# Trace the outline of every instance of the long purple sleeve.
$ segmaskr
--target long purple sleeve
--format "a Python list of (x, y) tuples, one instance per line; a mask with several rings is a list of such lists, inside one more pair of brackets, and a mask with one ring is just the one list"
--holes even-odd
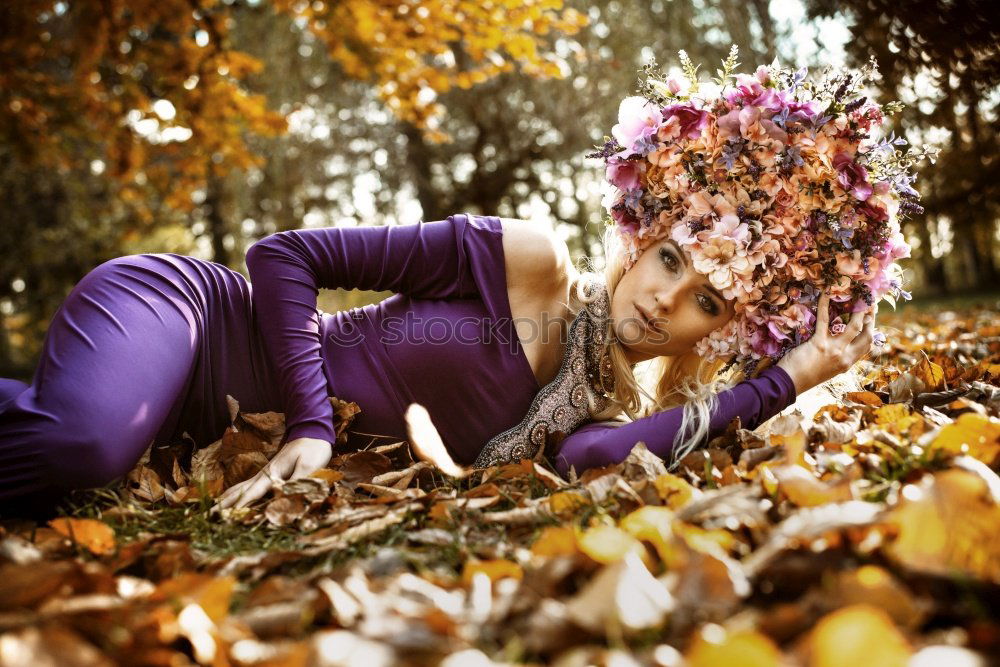
[(285, 413), (288, 441), (301, 437), (314, 437), (334, 442), (333, 410), (327, 398), (329, 393), (321, 356), (320, 317), (317, 308), (318, 287), (390, 291), (427, 299), (474, 296), (478, 293), (469, 264), (468, 250), (463, 244), (465, 226), (473, 224), (465, 215), (453, 215), (445, 220), (397, 226), (334, 227), (283, 231), (261, 239), (247, 250), (246, 261), (252, 284), (252, 297), (265, 350), (275, 370)]
[[(622, 462), (638, 441), (644, 442), (649, 450), (662, 458), (668, 458), (672, 451), (675, 434), (679, 431), (683, 414), (683, 407), (676, 407), (618, 426), (616, 422), (592, 422), (575, 430), (562, 441), (554, 458), (556, 467), (561, 474), (566, 475), (572, 465), (579, 474), (585, 469)], [(796, 394), (793, 381), (785, 370), (777, 366), (770, 366), (757, 377), (740, 382), (732, 388), (718, 394), (719, 408), (712, 414), (708, 439), (721, 435), (732, 419), (739, 415), (744, 428), (753, 429), (795, 401)]]

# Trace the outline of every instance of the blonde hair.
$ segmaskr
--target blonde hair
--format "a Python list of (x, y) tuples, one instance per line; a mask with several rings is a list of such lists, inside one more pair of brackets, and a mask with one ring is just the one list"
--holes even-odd
[[(613, 334), (609, 339), (608, 347), (613, 377), (613, 387), (603, 387), (610, 399), (610, 406), (602, 411), (590, 410), (594, 421), (631, 421), (668, 409), (683, 406), (681, 426), (675, 436), (670, 460), (666, 462), (671, 470), (675, 468), (686, 455), (703, 444), (709, 432), (711, 416), (718, 407), (718, 394), (746, 379), (745, 373), (734, 365), (723, 371), (729, 359), (705, 360), (693, 350), (677, 356), (661, 356), (633, 365), (628, 360), (620, 342)], [(624, 275), (624, 251), (616, 232), (610, 226), (605, 229), (602, 241), (606, 261), (602, 276), (612, 300), (615, 290)], [(571, 291), (582, 304), (597, 298), (597, 291), (588, 299), (585, 292), (586, 283), (602, 278), (591, 266), (589, 257), (582, 259), (583, 267), (573, 274)], [(848, 388), (857, 388), (855, 375), (854, 382)]]

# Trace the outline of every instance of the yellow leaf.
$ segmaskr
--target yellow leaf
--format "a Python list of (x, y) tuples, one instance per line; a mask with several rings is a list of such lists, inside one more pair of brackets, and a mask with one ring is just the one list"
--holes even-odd
[(572, 555), (578, 552), (576, 534), (572, 528), (564, 526), (548, 526), (542, 532), (531, 548), (532, 553), (539, 556), (550, 557), (565, 555)]
[(698, 526), (678, 521), (674, 526), (674, 531), (677, 536), (683, 538), (686, 544), (695, 551), (722, 558), (736, 546), (737, 540), (732, 533), (722, 529), (705, 529)]
[(113, 529), (105, 523), (94, 519), (59, 517), (49, 521), (48, 525), (61, 534), (70, 538), (96, 555), (104, 555), (114, 552), (116, 545), (115, 537)]
[(890, 572), (876, 565), (864, 565), (856, 569), (838, 573), (833, 592), (839, 605), (868, 603), (886, 611), (897, 625), (913, 629), (918, 627), (926, 616), (925, 609), (903, 584), (896, 580)]
[(591, 504), (590, 500), (585, 496), (577, 492), (569, 491), (553, 493), (548, 499), (550, 510), (558, 516), (572, 515), (578, 510)]
[(789, 465), (772, 467), (770, 471), (778, 481), (779, 488), (792, 503), (800, 507), (811, 507), (833, 502), (851, 501), (853, 497), (849, 479), (844, 478), (831, 484), (826, 483), (818, 479), (809, 471), (799, 466)]
[(577, 537), (579, 549), (596, 562), (607, 564), (615, 562), (623, 558), (628, 552), (634, 552), (646, 558), (645, 549), (637, 539), (627, 532), (617, 527), (605, 525), (599, 525), (587, 530)]
[(674, 539), (672, 527), (674, 519), (674, 512), (665, 507), (653, 506), (646, 506), (632, 512), (621, 520), (619, 527), (638, 539), (649, 541), (657, 551), (664, 563), (668, 565), (674, 561), (676, 557), (672, 543)]
[(925, 391), (937, 391), (943, 389), (944, 379), (944, 372), (941, 366), (932, 362), (924, 355), (920, 362), (913, 368), (912, 373), (925, 384)]
[(910, 659), (911, 650), (907, 641), (884, 611), (868, 604), (859, 604), (842, 608), (823, 617), (817, 624), (808, 641), (811, 667), (836, 667), (860, 665), (878, 665), (882, 667), (904, 667)]
[(695, 490), (688, 482), (681, 478), (670, 473), (664, 473), (654, 479), (653, 483), (658, 495), (666, 504), (670, 509), (677, 509), (681, 507), (691, 500), (695, 494)]
[(900, 501), (887, 518), (888, 523), (896, 525), (898, 532), (896, 538), (886, 548), (887, 556), (910, 569), (946, 576), (963, 574), (1000, 584), (1000, 533), (995, 529), (1000, 523), (1000, 507), (994, 497), (994, 489), (1000, 488), (1000, 478), (983, 464), (964, 456), (965, 461), (975, 462), (976, 472), (958, 468), (927, 475), (917, 484), (909, 484), (902, 489)]
[(471, 584), (473, 577), (478, 573), (482, 573), (487, 575), (491, 581), (497, 581), (506, 578), (523, 579), (523, 573), (522, 568), (516, 563), (512, 561), (501, 559), (489, 560), (479, 561), (467, 560), (464, 566), (462, 576), (463, 583), (467, 586)]
[(887, 425), (896, 424), (902, 422), (911, 415), (911, 411), (908, 405), (904, 403), (892, 403), (877, 408), (875, 412), (875, 422), (878, 424)]
[(781, 663), (781, 652), (775, 643), (768, 637), (758, 632), (750, 630), (727, 633), (720, 625), (710, 625), (702, 629), (686, 657), (688, 667), (715, 667), (721, 665), (739, 665), (743, 667), (778, 667)]
[(1000, 420), (971, 412), (967, 412), (960, 415), (953, 424), (944, 425), (930, 446), (931, 449), (941, 449), (953, 454), (967, 454), (989, 465), (995, 461), (1000, 453)]

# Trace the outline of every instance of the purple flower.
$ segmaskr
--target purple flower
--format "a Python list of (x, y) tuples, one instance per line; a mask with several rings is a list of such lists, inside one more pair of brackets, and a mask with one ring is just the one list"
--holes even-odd
[(852, 228), (842, 227), (835, 232), (835, 236), (847, 249), (853, 249), (850, 240), (856, 231)]
[(879, 347), (883, 346), (886, 341), (886, 337), (883, 333), (879, 331), (875, 331), (873, 337), (874, 337), (873, 344)]
[(841, 152), (834, 157), (833, 166), (838, 170), (838, 181), (843, 188), (848, 191), (861, 201), (866, 201), (872, 194), (872, 186), (867, 180), (868, 174), (865, 168), (853, 161), (849, 154)]

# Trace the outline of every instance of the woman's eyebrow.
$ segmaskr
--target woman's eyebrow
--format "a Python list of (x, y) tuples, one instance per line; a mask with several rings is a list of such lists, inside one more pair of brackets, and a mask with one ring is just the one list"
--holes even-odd
[[(688, 262), (684, 253), (674, 239), (668, 239), (667, 241), (676, 251), (679, 256), (681, 261), (686, 268), (688, 266)], [(707, 282), (704, 286), (717, 297), (724, 307), (726, 304), (726, 300), (719, 291)]]

